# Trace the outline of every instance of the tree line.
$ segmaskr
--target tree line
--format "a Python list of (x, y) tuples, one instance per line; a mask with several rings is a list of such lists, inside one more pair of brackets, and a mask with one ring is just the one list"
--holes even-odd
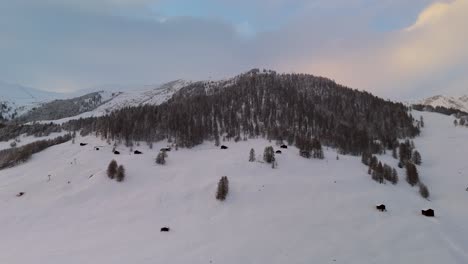
[(20, 163), (26, 162), (33, 154), (37, 153), (46, 149), (52, 146), (64, 143), (71, 140), (72, 136), (69, 134), (66, 135), (57, 137), (58, 138), (47, 140), (42, 140), (38, 141), (16, 148), (5, 149), (0, 151), (0, 170), (18, 165)]

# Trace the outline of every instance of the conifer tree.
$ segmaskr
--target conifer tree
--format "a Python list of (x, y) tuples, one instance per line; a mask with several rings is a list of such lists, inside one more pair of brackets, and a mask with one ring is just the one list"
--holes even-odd
[(370, 165), (369, 165), (372, 170), (375, 170), (377, 168), (378, 164), (378, 160), (376, 156), (372, 156), (370, 160)]
[(364, 165), (369, 165), (370, 161), (370, 155), (367, 151), (363, 151), (365, 152), (362, 152), (361, 161)]
[(413, 163), (417, 165), (421, 165), (421, 157), (420, 153), (416, 150), (415, 150), (412, 157), (413, 161)]
[(157, 155), (156, 159), (156, 163), (160, 165), (165, 165), (166, 163), (165, 159), (167, 156), (166, 151), (162, 151)]
[(117, 163), (115, 160), (112, 160), (108, 166), (107, 171), (107, 175), (110, 179), (114, 179), (117, 173), (118, 164)]
[(395, 184), (393, 185), (397, 184), (399, 179), (398, 180), (398, 175), (396, 170), (394, 167), (392, 170), (392, 178), (391, 180), (392, 184)]
[(324, 159), (324, 155), (321, 143), (320, 142), (318, 139), (314, 138), (312, 141), (312, 146), (313, 158), (318, 159)]
[(254, 162), (255, 160), (255, 152), (253, 148), (250, 150), (249, 158), (249, 162)]
[(383, 170), (383, 178), (387, 181), (393, 182), (392, 181), (392, 169), (389, 165), (385, 164), (384, 163)]
[(408, 183), (412, 186), (413, 186), (419, 183), (419, 177), (418, 172), (416, 167), (413, 163), (409, 162), (407, 162), (406, 167), (406, 179)]
[(215, 123), (214, 130), (215, 146), (219, 147), (220, 145), (220, 139), (219, 134), (218, 127)]
[(384, 179), (383, 177), (384, 171), (383, 166), (381, 162), (379, 162), (375, 171), (376, 171), (375, 178), (375, 180), (381, 184), (382, 184)]
[(268, 163), (272, 163), (275, 159), (275, 157), (274, 150), (272, 146), (267, 146), (264, 151), (264, 155), (263, 157), (264, 161)]
[(216, 195), (216, 199), (223, 201), (225, 200), (227, 195), (229, 191), (229, 182), (227, 176), (223, 176), (218, 183), (218, 186)]
[(428, 189), (427, 186), (420, 182), (419, 185), (419, 192), (422, 197), (426, 199), (428, 199), (430, 194)]
[(122, 182), (124, 180), (125, 176), (125, 169), (123, 165), (120, 165), (117, 170), (116, 178), (117, 182)]

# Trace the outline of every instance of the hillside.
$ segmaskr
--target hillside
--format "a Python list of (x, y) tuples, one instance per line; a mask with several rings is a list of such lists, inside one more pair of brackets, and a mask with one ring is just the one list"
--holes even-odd
[(115, 98), (119, 94), (113, 93), (107, 93), (102, 91), (100, 92), (96, 92), (73, 98), (69, 99), (60, 99), (47, 102), (41, 104), (15, 119), (15, 121), (23, 122), (24, 123), (38, 121), (50, 121), (79, 115), (91, 111)]
[[(130, 107), (135, 107), (147, 105), (158, 105), (165, 102), (171, 98), (174, 93), (190, 83), (182, 80), (179, 80), (171, 82), (158, 86), (148, 86), (137, 89), (129, 89), (122, 91), (118, 91), (112, 92), (112, 97), (107, 100), (93, 109), (84, 112), (77, 115), (70, 115), (66, 118), (56, 119), (52, 122), (60, 124), (71, 120), (75, 120), (80, 118), (99, 117), (107, 115), (115, 111)], [(110, 93), (108, 90), (106, 93)]]
[(398, 138), (418, 136), (419, 130), (404, 104), (387, 101), (365, 92), (354, 90), (338, 84), (326, 78), (303, 74), (278, 74), (271, 72), (250, 71), (230, 79), (217, 82), (200, 82), (192, 83), (182, 88), (167, 101), (159, 105), (146, 105), (115, 110), (111, 115), (69, 122), (64, 126), (67, 130), (88, 133), (97, 133), (106, 138), (116, 139), (130, 145), (135, 141), (147, 141), (173, 140), (181, 147), (192, 147), (206, 140), (218, 141), (222, 138), (237, 140), (259, 137), (274, 140), (283, 140), (309, 152), (312, 138), (319, 140), (325, 145), (336, 147), (343, 153), (360, 154), (364, 151), (379, 152), (386, 148), (393, 148)]
[[(325, 160), (311, 160), (300, 157), (298, 148), (290, 147), (277, 157), (279, 165), (276, 170), (264, 163), (247, 161), (250, 148), (254, 148), (259, 161), (265, 147), (273, 143), (260, 139), (222, 143), (229, 146), (229, 150), (219, 150), (211, 141), (192, 148), (169, 152), (168, 164), (160, 167), (154, 163), (155, 154), (167, 143), (159, 142), (152, 151), (144, 145), (134, 148), (143, 151), (144, 155), (130, 155), (127, 148), (120, 146), (121, 156), (111, 154), (112, 147), (95, 137), (78, 138), (77, 144), (65, 143), (35, 155), (30, 162), (0, 172), (0, 203), (1, 263), (17, 264), (37, 262), (57, 263), (224, 263), (449, 263), (467, 263), (468, 228), (466, 224), (468, 195), (466, 191), (468, 170), (465, 164), (468, 147), (468, 130), (453, 126), (451, 117), (430, 113), (413, 112), (413, 116), (423, 115), (426, 126), (415, 142), (423, 157), (420, 175), (430, 188), (432, 201), (423, 200), (404, 180), (403, 171), (399, 169), (400, 181), (397, 185), (381, 185), (371, 180), (359, 157), (337, 155), (333, 149), (325, 150)], [(108, 162), (114, 158), (126, 167), (127, 177), (122, 184), (107, 178), (105, 172)], [(224, 175), (229, 177), (230, 191), (226, 201), (220, 202), (214, 199), (217, 181)], [(428, 207), (435, 209), (436, 217), (432, 219), (421, 216), (419, 211)], [(378, 157), (393, 166), (398, 162), (389, 154)], [(381, 213), (374, 209), (376, 203), (385, 203), (389, 212)], [(170, 233), (160, 233), (159, 229), (164, 226), (172, 228)], [(88, 142), (88, 146), (80, 147), (78, 142)], [(24, 197), (14, 197), (19, 192), (25, 192)], [(100, 151), (93, 150), (93, 146), (102, 146)]]

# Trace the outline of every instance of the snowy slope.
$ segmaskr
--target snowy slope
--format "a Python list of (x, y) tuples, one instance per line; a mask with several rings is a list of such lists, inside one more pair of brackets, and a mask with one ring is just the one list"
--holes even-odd
[(100, 115), (109, 113), (113, 111), (127, 107), (146, 105), (158, 105), (166, 101), (171, 98), (173, 94), (183, 87), (189, 84), (189, 82), (181, 80), (177, 80), (160, 86), (152, 87), (145, 87), (141, 89), (134, 91), (129, 90), (125, 92), (120, 92), (119, 96), (115, 99), (104, 105), (95, 110), (95, 114)]
[(128, 107), (146, 105), (158, 105), (170, 99), (174, 93), (190, 83), (190, 82), (182, 80), (178, 80), (159, 86), (148, 86), (137, 89), (130, 89), (123, 91), (102, 91), (101, 93), (107, 96), (108, 100), (103, 104), (91, 111), (86, 112), (79, 115), (58, 120), (53, 120), (54, 123), (61, 123), (80, 118), (97, 117), (109, 114), (114, 111)]
[(460, 110), (466, 112), (468, 112), (468, 97), (467, 95), (459, 97), (451, 97), (439, 95), (422, 100), (419, 104), (427, 105), (435, 107), (440, 106), (447, 108), (452, 108)]
[[(20, 147), (37, 141), (40, 140), (46, 140), (53, 139), (59, 136), (63, 136), (69, 133), (66, 131), (61, 131), (63, 132), (55, 133), (49, 133), (51, 134), (47, 136), (37, 137), (32, 135), (28, 137), (25, 133), (17, 138), (16, 147)], [(13, 140), (5, 141), (0, 141), (0, 150), (3, 150), (11, 148), (11, 143), (15, 142), (14, 138)]]
[[(309, 160), (299, 157), (297, 149), (292, 147), (277, 156), (279, 167), (273, 170), (267, 164), (247, 162), (249, 150), (253, 147), (259, 160), (264, 147), (272, 144), (264, 140), (250, 140), (246, 142), (226, 142), (230, 149), (223, 151), (207, 143), (189, 150), (185, 149), (170, 152), (167, 166), (155, 166), (154, 158), (164, 143), (158, 143), (152, 151), (145, 146), (137, 147), (145, 153), (139, 156), (129, 154), (129, 150), (121, 147), (122, 156), (111, 155), (111, 148), (99, 139), (90, 137), (76, 140), (91, 143), (85, 147), (65, 143), (35, 155), (31, 161), (15, 168), (0, 171), (0, 233), (1, 263), (17, 264), (30, 263), (113, 263), (172, 263), (234, 263), (380, 263), (468, 263), (468, 206), (468, 194), (465, 190), (468, 184), (468, 167), (465, 160), (468, 153), (468, 130), (454, 127), (450, 117), (432, 113), (412, 112), (415, 117), (423, 114), (426, 124), (421, 137), (414, 141), (424, 157), (420, 171), (421, 177), (431, 190), (431, 201), (424, 200), (404, 180), (401, 169), (399, 185), (380, 185), (371, 180), (359, 157), (342, 156), (337, 160), (334, 150), (325, 150), (326, 160)], [(105, 172), (108, 162), (114, 158), (127, 169), (126, 182), (118, 183), (107, 178)], [(226, 201), (222, 203), (214, 199), (217, 181), (224, 175), (229, 176), (230, 192)], [(420, 209), (434, 207), (437, 217), (432, 219), (420, 216)], [(385, 203), (388, 209), (386, 213), (377, 212), (374, 207), (376, 203)], [(378, 157), (396, 167), (396, 161), (388, 155)], [(172, 232), (160, 233), (158, 229), (168, 225)], [(14, 197), (20, 190), (27, 193), (21, 198)], [(92, 150), (95, 145), (106, 146), (100, 151)], [(47, 182), (49, 173), (53, 180)]]

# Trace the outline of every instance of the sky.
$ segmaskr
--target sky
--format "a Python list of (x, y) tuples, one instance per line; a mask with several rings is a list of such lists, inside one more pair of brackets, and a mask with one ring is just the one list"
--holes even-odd
[(272, 69), (281, 72), (307, 73), (324, 76), (350, 87), (371, 92), (390, 99), (414, 99), (438, 94), (457, 95), (468, 94), (468, 15), (468, 0), (378, 0), (201, 0), (197, 1), (183, 0), (0, 0), (0, 81), (28, 86), (44, 90), (66, 92), (106, 85), (142, 85), (162, 83), (177, 79), (199, 80), (231, 77), (253, 68)]

